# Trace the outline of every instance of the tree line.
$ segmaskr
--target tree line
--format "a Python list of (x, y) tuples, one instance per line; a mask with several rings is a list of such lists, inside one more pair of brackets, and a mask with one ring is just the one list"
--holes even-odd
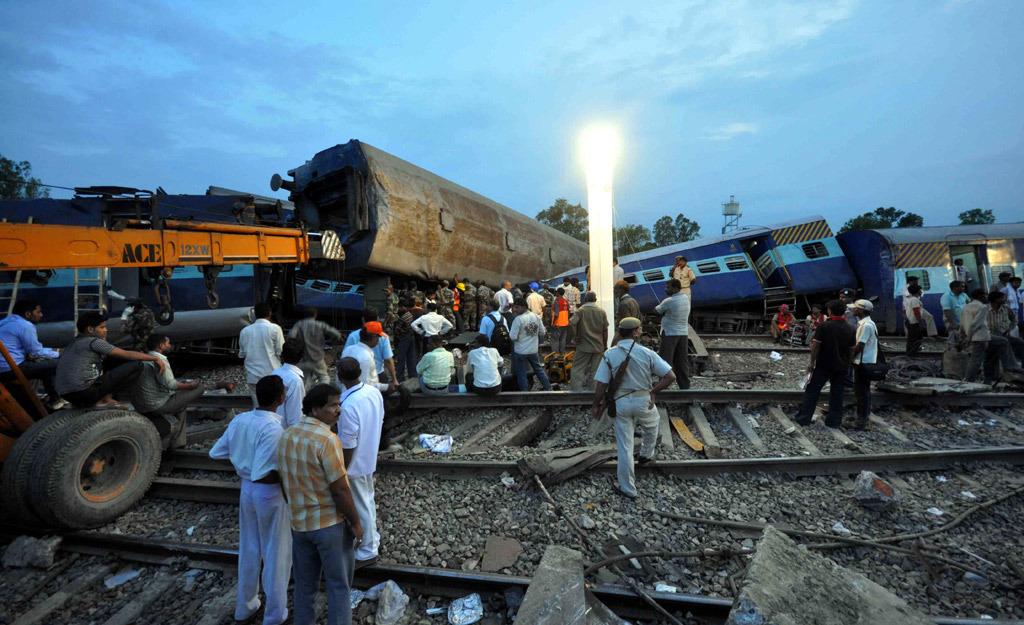
[[(700, 226), (680, 213), (674, 217), (667, 215), (658, 218), (650, 229), (641, 224), (626, 224), (613, 228), (613, 243), (615, 255), (619, 256), (694, 240), (700, 238)], [(587, 212), (580, 203), (570, 204), (566, 198), (558, 198), (554, 204), (535, 215), (537, 220), (583, 242), (587, 242), (589, 234)], [(890, 207), (879, 207), (874, 210), (864, 213), (845, 222), (837, 234), (857, 230), (922, 227), (925, 219), (920, 215)], [(974, 208), (960, 213), (958, 217), (961, 225), (994, 224), (996, 219), (991, 209)]]

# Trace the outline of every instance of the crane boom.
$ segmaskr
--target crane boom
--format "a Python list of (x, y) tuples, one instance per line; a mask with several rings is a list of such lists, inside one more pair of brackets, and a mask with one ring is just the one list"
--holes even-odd
[(51, 269), (172, 267), (207, 265), (213, 266), (239, 264), (305, 264), (313, 257), (336, 259), (344, 252), (333, 232), (324, 234), (312, 255), (310, 235), (302, 229), (205, 222), (164, 221), (160, 229), (133, 220), (115, 228), (19, 223), (0, 223), (0, 271)]

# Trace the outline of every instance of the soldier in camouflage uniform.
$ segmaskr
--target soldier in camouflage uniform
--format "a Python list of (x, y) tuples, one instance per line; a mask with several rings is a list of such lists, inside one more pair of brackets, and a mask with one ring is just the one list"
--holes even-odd
[(554, 308), (555, 298), (556, 300), (555, 294), (551, 291), (548, 283), (544, 282), (539, 293), (544, 298), (544, 311), (542, 317), (546, 331), (550, 337), (552, 317), (552, 312)]
[(494, 292), (479, 279), (476, 284), (476, 297), (478, 313), (477, 322), (482, 321), (484, 315), (488, 314), (490, 310), (490, 304), (493, 300)]
[(513, 301), (521, 299), (525, 299), (524, 291), (521, 289), (520, 285), (516, 284), (518, 285), (513, 285), (512, 293), (513, 297)]
[(420, 306), (424, 306), (427, 300), (425, 295), (423, 291), (419, 290), (415, 281), (409, 283), (410, 294), (413, 300), (418, 300)]
[(389, 283), (384, 289), (386, 299), (385, 300), (386, 312), (384, 326), (389, 335), (392, 331), (394, 322), (397, 318), (400, 298), (398, 294), (394, 292), (393, 286)]
[(454, 301), (454, 294), (449, 287), (449, 280), (444, 280), (441, 287), (437, 290), (437, 296), (438, 312), (455, 327), (457, 322), (453, 311)]
[(466, 329), (470, 331), (474, 331), (478, 330), (478, 322), (477, 291), (470, 280), (466, 279), (463, 283), (459, 283), (463, 286), (461, 296), (462, 308), (462, 312), (465, 323)]

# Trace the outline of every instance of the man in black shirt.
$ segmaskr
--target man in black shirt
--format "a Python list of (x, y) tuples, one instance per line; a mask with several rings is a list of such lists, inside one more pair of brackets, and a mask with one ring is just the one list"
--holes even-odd
[(829, 411), (824, 424), (829, 427), (839, 427), (842, 421), (845, 380), (850, 369), (856, 333), (855, 329), (848, 324), (845, 318), (846, 306), (841, 300), (831, 300), (827, 305), (829, 316), (827, 320), (819, 325), (812, 340), (810, 360), (807, 370), (810, 374), (810, 379), (805, 387), (802, 406), (794, 421), (801, 425), (809, 425), (822, 388), (826, 382), (830, 383), (830, 394)]

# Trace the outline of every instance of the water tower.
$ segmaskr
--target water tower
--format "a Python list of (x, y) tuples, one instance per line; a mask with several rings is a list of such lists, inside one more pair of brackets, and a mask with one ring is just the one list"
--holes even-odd
[(722, 230), (722, 234), (739, 229), (739, 220), (742, 214), (739, 203), (735, 202), (734, 196), (732, 194), (728, 203), (722, 203), (723, 210), (724, 224)]

